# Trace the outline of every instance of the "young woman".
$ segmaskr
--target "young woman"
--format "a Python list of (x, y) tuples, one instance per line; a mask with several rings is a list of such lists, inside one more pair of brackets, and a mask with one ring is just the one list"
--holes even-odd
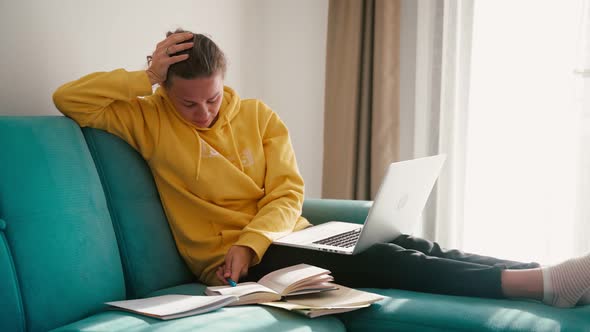
[[(80, 125), (103, 129), (124, 139), (143, 156), (151, 168), (179, 251), (195, 275), (207, 285), (226, 284), (226, 278), (254, 280), (275, 269), (303, 262), (330, 269), (338, 282), (351, 287), (395, 288), (446, 294), (497, 298), (514, 297), (537, 299), (554, 306), (571, 307), (577, 304), (590, 289), (590, 255), (570, 260), (554, 266), (541, 268), (535, 263), (525, 264), (441, 249), (438, 244), (404, 234), (390, 243), (377, 244), (359, 255), (347, 256), (271, 245), (273, 239), (309, 226), (308, 221), (301, 217), (304, 184), (297, 167), (287, 128), (275, 113), (259, 100), (241, 100), (236, 92), (223, 84), (227, 65), (225, 56), (215, 43), (204, 35), (178, 30), (159, 43), (149, 60), (148, 70), (130, 72), (120, 69), (110, 72), (94, 73), (62, 86), (54, 93), (54, 101), (58, 109)], [(153, 92), (153, 85), (160, 86)]]

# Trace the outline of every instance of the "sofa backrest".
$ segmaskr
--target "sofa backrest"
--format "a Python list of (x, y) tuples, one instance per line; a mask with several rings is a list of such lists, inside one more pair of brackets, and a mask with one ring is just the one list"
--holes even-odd
[(0, 331), (25, 330), (31, 331), (45, 331), (85, 317), (104, 308), (103, 302), (125, 298), (125, 286), (118, 246), (101, 183), (87, 146), (79, 128), (73, 121), (64, 117), (0, 117), (0, 218), (5, 226), (0, 237), (0, 299), (2, 306), (0, 313)]
[(118, 137), (100, 130), (84, 127), (83, 132), (101, 178), (109, 209), (117, 237), (125, 274), (128, 298), (142, 297), (160, 289), (195, 281), (195, 277), (187, 267), (179, 254), (169, 227), (152, 174), (145, 160), (129, 145)]
[(0, 219), (0, 301), (2, 310), (0, 310), (0, 330), (5, 331), (12, 331), (17, 332), (25, 330), (25, 321), (24, 316), (16, 272), (8, 244), (4, 232), (6, 225), (4, 220)]

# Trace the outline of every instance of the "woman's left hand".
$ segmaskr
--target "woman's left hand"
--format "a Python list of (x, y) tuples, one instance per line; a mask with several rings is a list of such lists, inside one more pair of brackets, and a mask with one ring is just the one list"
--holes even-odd
[(228, 284), (226, 278), (231, 278), (233, 281), (238, 282), (240, 278), (246, 276), (251, 262), (255, 254), (251, 248), (243, 246), (233, 245), (228, 251), (225, 257), (225, 261), (223, 265), (219, 266), (216, 272), (218, 279), (224, 284)]
[(153, 85), (157, 83), (160, 84), (166, 81), (168, 69), (170, 65), (186, 60), (189, 56), (188, 54), (174, 55), (175, 53), (192, 48), (195, 44), (192, 42), (184, 42), (194, 37), (193, 34), (189, 32), (183, 33), (173, 33), (164, 40), (157, 44), (156, 49), (148, 60), (149, 67), (146, 71), (151, 84)]

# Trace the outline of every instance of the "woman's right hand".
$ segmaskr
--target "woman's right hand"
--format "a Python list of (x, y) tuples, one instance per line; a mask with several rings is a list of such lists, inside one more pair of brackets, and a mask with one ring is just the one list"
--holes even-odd
[(158, 44), (151, 57), (148, 69), (146, 71), (152, 85), (161, 83), (165, 81), (167, 76), (167, 72), (170, 65), (188, 59), (189, 55), (187, 54), (172, 56), (169, 54), (174, 54), (181, 51), (192, 48), (194, 46), (194, 42), (178, 44), (189, 39), (193, 38), (193, 34), (189, 32), (186, 33), (178, 33), (172, 34)]

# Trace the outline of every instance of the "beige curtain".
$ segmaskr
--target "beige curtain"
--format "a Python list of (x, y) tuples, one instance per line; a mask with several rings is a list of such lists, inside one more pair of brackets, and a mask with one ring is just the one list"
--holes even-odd
[(323, 198), (360, 199), (373, 199), (388, 164), (398, 160), (399, 150), (399, 50), (400, 28), (400, 0), (331, 0), (329, 4), (326, 80), (323, 182)]

